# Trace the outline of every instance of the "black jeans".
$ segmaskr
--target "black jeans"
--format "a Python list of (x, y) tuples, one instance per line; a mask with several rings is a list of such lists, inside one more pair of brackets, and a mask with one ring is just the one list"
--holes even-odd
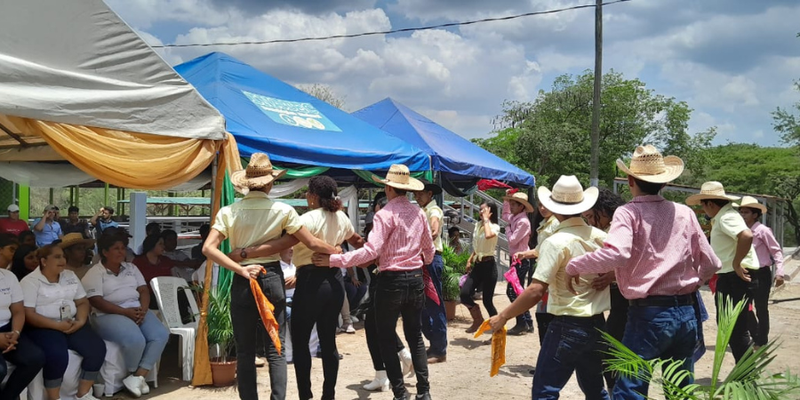
[[(251, 400), (258, 399), (255, 361), (257, 342), (257, 331), (261, 331), (262, 337), (266, 338), (267, 358), (269, 367), (271, 396), (271, 400), (284, 400), (286, 396), (287, 374), (286, 360), (283, 354), (279, 354), (276, 347), (269, 338), (261, 321), (255, 300), (251, 290), (249, 280), (235, 273), (231, 286), (231, 316), (234, 332), (234, 337), (236, 345), (238, 388), (240, 399), (245, 400)], [(267, 274), (262, 273), (256, 278), (263, 293), (275, 308), (273, 312), (276, 320), (279, 325), (279, 335), (282, 344), (285, 340), (285, 334), (286, 302), (283, 272), (278, 262), (264, 265)]]
[(410, 271), (382, 271), (378, 276), (378, 285), (375, 302), (377, 325), (382, 354), (387, 372), (395, 397), (402, 398), (407, 395), (394, 337), (398, 318), (402, 316), (404, 332), (411, 354), (417, 381), (417, 394), (429, 393), (427, 357), (421, 331), (421, 311), (425, 302), (423, 273), (421, 269)]
[(498, 275), (494, 258), (489, 260), (476, 263), (473, 267), (461, 289), (460, 295), (461, 303), (471, 309), (476, 304), (473, 298), (473, 294), (478, 287), (482, 287), (482, 300), (489, 316), (493, 316), (498, 313), (493, 303), (493, 298)]
[[(517, 275), (524, 289), (525, 278), (529, 273), (531, 269), (530, 260), (524, 259), (516, 268)], [(531, 315), (529, 311), (526, 311), (516, 317), (516, 324), (524, 326), (533, 327)], [(512, 303), (517, 299), (517, 295), (512, 285), (508, 282), (506, 293), (509, 299)]]
[(721, 305), (718, 297), (722, 295), (725, 301), (732, 301), (734, 305), (743, 300), (747, 300), (744, 309), (736, 321), (730, 339), (729, 344), (734, 357), (737, 363), (743, 356), (746, 351), (752, 344), (751, 338), (747, 326), (749, 310), (749, 306), (753, 298), (754, 289), (757, 285), (757, 275), (750, 273), (751, 282), (746, 282), (740, 278), (735, 272), (719, 274), (717, 285), (717, 294), (715, 297), (715, 302), (717, 313), (717, 322), (719, 323)]
[[(374, 371), (385, 371), (385, 367), (384, 360), (381, 353), (380, 346), (380, 339), (377, 329), (377, 319), (375, 309), (375, 298), (378, 285), (378, 280), (377, 275), (373, 273), (373, 268), (370, 266), (370, 282), (368, 286), (369, 294), (368, 302), (365, 314), (364, 327), (368, 348), (373, 364)], [(390, 336), (394, 338), (396, 342), (396, 352), (400, 352), (405, 347), (395, 330)]]
[(755, 345), (760, 346), (767, 345), (770, 326), (768, 303), (773, 280), (771, 266), (766, 266), (754, 271), (750, 271), (750, 276), (757, 281), (753, 292), (754, 313), (748, 313), (749, 320), (748, 327), (751, 336)]
[(292, 302), (291, 334), (292, 332), (293, 358), (299, 398), (305, 400), (312, 398), (311, 370), (312, 360), (309, 350), (310, 335), (315, 323), (317, 326), (324, 376), (322, 400), (334, 399), (339, 366), (339, 359), (336, 344), (336, 332), (339, 313), (341, 311), (345, 295), (341, 269), (317, 267), (313, 265), (297, 267), (296, 288)]
[[(41, 349), (30, 339), (25, 335), (18, 337), (18, 342), (16, 349), (4, 354), (0, 354), (0, 381), (2, 381), (8, 373), (6, 361), (10, 362), (15, 368), (6, 384), (0, 391), (0, 400), (18, 400), (20, 394), (36, 376), (42, 368), (45, 363), (45, 356)], [(12, 325), (10, 323), (0, 328), (0, 333), (6, 333), (12, 331)]]

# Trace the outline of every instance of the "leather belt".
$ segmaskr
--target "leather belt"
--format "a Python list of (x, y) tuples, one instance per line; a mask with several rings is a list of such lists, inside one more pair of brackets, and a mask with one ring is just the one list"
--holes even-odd
[(477, 262), (481, 263), (482, 262), (487, 262), (492, 261), (492, 263), (495, 259), (495, 257), (493, 256), (486, 256), (482, 258), (481, 258), (476, 261)]
[(651, 296), (641, 299), (629, 300), (629, 306), (646, 307), (665, 307), (682, 306), (693, 305), (695, 302), (695, 298), (694, 294), (683, 294), (685, 295), (667, 296)]

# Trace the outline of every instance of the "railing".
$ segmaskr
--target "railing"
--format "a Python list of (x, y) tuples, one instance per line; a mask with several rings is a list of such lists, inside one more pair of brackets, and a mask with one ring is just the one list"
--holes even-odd
[[(456, 203), (460, 203), (460, 209), (445, 204), (443, 208), (446, 213), (449, 210), (453, 210), (459, 213), (459, 219), (458, 223), (454, 224), (446, 217), (445, 222), (447, 226), (455, 226), (471, 235), (474, 231), (476, 220), (474, 216), (479, 213), (480, 205), (485, 202), (490, 203), (494, 203), (497, 205), (498, 213), (502, 213), (503, 203), (482, 192), (476, 192), (468, 197), (460, 198), (451, 197), (445, 194), (447, 200)], [(498, 281), (502, 281), (504, 273), (508, 270), (510, 257), (508, 243), (506, 235), (501, 232), (498, 236), (498, 243), (495, 256), (496, 263), (498, 270)], [(502, 229), (508, 225), (502, 219), (498, 218), (499, 223)]]

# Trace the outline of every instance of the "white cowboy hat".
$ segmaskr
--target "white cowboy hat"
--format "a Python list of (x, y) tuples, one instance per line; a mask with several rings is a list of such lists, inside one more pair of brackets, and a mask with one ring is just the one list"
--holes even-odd
[(663, 156), (653, 145), (644, 145), (636, 148), (631, 160), (630, 167), (626, 166), (624, 162), (619, 158), (616, 162), (618, 167), (626, 174), (640, 180), (653, 183), (667, 183), (679, 177), (684, 170), (684, 164), (683, 160), (675, 156)]
[(562, 175), (553, 187), (552, 192), (545, 187), (539, 187), (537, 194), (540, 202), (549, 210), (554, 214), (565, 215), (577, 215), (592, 208), (598, 199), (599, 191), (596, 187), (591, 187), (584, 190), (577, 178), (573, 175), (568, 176)]
[(736, 203), (732, 204), (732, 206), (738, 208), (743, 207), (756, 209), (760, 210), (763, 214), (767, 214), (767, 207), (763, 204), (762, 204), (756, 199), (750, 196), (743, 196), (741, 200), (738, 204)]
[(236, 171), (231, 174), (230, 179), (235, 188), (240, 191), (263, 187), (284, 175), (288, 171), (274, 169), (268, 156), (263, 153), (253, 153), (247, 166), (244, 170)]
[(699, 205), (702, 200), (716, 199), (732, 201), (740, 200), (740, 197), (727, 195), (723, 186), (720, 182), (714, 181), (710, 181), (702, 184), (700, 193), (688, 197), (685, 201), (687, 205), (694, 206)]
[(527, 194), (519, 191), (510, 196), (504, 196), (502, 199), (505, 201), (513, 201), (517, 202), (521, 204), (525, 207), (525, 213), (533, 213), (534, 208), (529, 202)]
[(65, 249), (75, 245), (93, 246), (95, 244), (95, 240), (91, 239), (84, 239), (80, 233), (69, 233), (64, 235), (61, 242), (57, 245), (63, 249)]
[(407, 166), (400, 164), (392, 164), (388, 172), (385, 180), (373, 175), (372, 178), (375, 182), (381, 183), (398, 189), (410, 191), (422, 191), (425, 187), (424, 183), (410, 176), (410, 172)]

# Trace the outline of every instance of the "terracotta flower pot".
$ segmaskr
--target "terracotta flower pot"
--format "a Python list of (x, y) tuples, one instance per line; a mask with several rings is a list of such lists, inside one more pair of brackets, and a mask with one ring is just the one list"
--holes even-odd
[(236, 376), (236, 360), (229, 357), (228, 361), (224, 362), (220, 361), (220, 359), (212, 359), (210, 362), (212, 373), (213, 386), (220, 387), (231, 386), (235, 382)]
[(447, 300), (445, 303), (446, 321), (450, 321), (454, 320), (456, 312), (456, 307), (458, 303), (457, 301), (453, 301)]

